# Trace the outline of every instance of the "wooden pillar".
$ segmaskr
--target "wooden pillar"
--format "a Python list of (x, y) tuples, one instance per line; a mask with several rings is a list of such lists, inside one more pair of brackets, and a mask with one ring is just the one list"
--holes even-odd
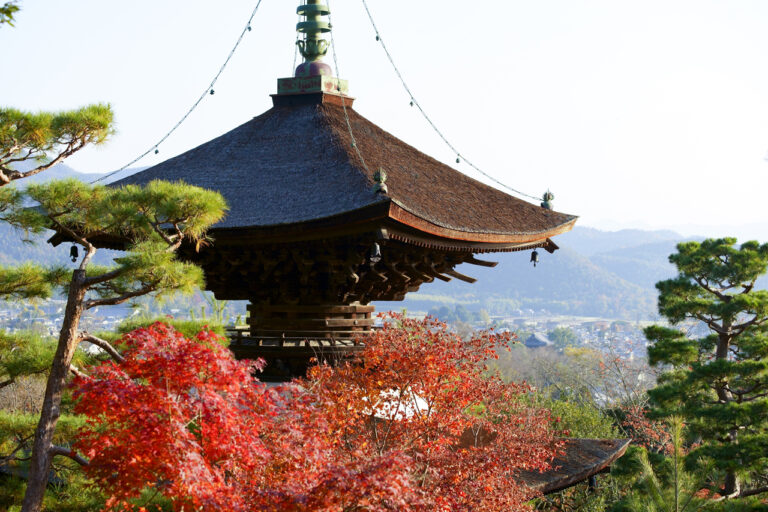
[(358, 304), (342, 305), (266, 305), (253, 303), (248, 306), (248, 335), (239, 343), (231, 344), (230, 348), (238, 359), (252, 359), (263, 358), (268, 366), (260, 377), (263, 381), (285, 381), (305, 375), (308, 367), (315, 362), (324, 361), (332, 364), (349, 356), (360, 349), (358, 338), (372, 330), (374, 323), (372, 316), (375, 306)]

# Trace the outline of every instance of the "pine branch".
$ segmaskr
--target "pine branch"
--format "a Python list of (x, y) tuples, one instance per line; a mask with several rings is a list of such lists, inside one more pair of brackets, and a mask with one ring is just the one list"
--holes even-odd
[(708, 327), (719, 334), (729, 334), (728, 330), (722, 326), (714, 322), (712, 318), (702, 315), (698, 314), (692, 314), (691, 316), (696, 319), (701, 321), (708, 325)]
[(702, 288), (708, 292), (714, 295), (724, 302), (729, 302), (732, 297), (722, 292), (723, 289), (715, 289), (710, 286), (708, 281), (705, 281), (705, 278), (697, 276), (693, 276), (694, 281)]
[(70, 371), (73, 375), (77, 377), (86, 378), (88, 374), (86, 374), (73, 365), (70, 365)]
[(754, 326), (758, 326), (768, 321), (768, 317), (760, 319), (757, 315), (750, 320), (736, 325), (731, 328), (739, 334), (740, 334), (750, 327)]
[(114, 279), (119, 277), (124, 274), (126, 270), (123, 268), (119, 268), (101, 275), (88, 278), (85, 279), (85, 286), (89, 288), (97, 284), (100, 284)]
[(89, 251), (93, 248), (93, 245), (86, 239), (77, 234), (75, 231), (65, 226), (61, 223), (56, 220), (57, 214), (49, 214), (47, 216), (56, 227), (57, 228), (70, 236), (77, 242), (84, 247)]
[(121, 304), (133, 298), (148, 294), (156, 289), (156, 285), (148, 285), (135, 291), (126, 293), (120, 296), (102, 299), (93, 299), (86, 301), (85, 309), (91, 309), (94, 307), (106, 305), (114, 305)]
[[(81, 138), (69, 142), (64, 150), (51, 160), (27, 172), (22, 172), (9, 169), (3, 166), (3, 175), (0, 179), (6, 184), (13, 181), (29, 177), (40, 173), (56, 165), (84, 147), (87, 142)], [(4, 164), (28, 160), (34, 151), (30, 149), (29, 154), (25, 157), (7, 160), (3, 162)]]
[(103, 350), (118, 363), (123, 363), (125, 360), (121, 354), (107, 341), (92, 335), (86, 332), (82, 332), (80, 338), (80, 342), (85, 341), (97, 346)]
[(72, 450), (56, 445), (52, 445), (50, 449), (49, 448), (49, 453), (53, 456), (59, 455), (67, 457), (71, 459), (79, 464), (85, 467), (90, 465), (89, 461), (76, 453)]
[(745, 490), (740, 493), (738, 497), (742, 498), (743, 497), (747, 497), (768, 492), (768, 485), (763, 487), (753, 489)]
[(16, 453), (26, 448), (28, 441), (32, 439), (33, 436), (29, 436), (25, 438), (21, 438), (17, 436), (17, 445), (15, 449), (8, 455), (0, 458), (0, 465), (4, 465), (13, 460), (24, 460), (15, 457)]
[(174, 245), (177, 242), (163, 230), (160, 226), (159, 222), (155, 221), (150, 223), (154, 231), (170, 246)]

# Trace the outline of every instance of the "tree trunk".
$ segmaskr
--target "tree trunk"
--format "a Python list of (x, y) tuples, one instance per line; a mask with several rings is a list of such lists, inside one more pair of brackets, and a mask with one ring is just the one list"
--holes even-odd
[(77, 335), (80, 319), (84, 309), (84, 301), (86, 290), (85, 281), (86, 275), (85, 270), (79, 269), (74, 271), (68, 294), (66, 309), (57, 348), (48, 379), (40, 419), (35, 434), (31, 458), (29, 477), (21, 512), (38, 512), (41, 508), (48, 480), (52, 457), (50, 451), (56, 425), (60, 415), (61, 396), (69, 373), (71, 361), (78, 344)]
[(740, 490), (740, 483), (736, 474), (735, 471), (727, 471), (725, 476), (724, 487), (722, 495), (725, 496), (735, 496), (739, 494)]
[[(728, 359), (729, 350), (732, 339), (730, 332), (730, 322), (724, 322), (723, 327), (729, 332), (726, 334), (720, 333), (716, 351), (716, 360)], [(734, 470), (727, 470), (725, 477), (723, 495), (728, 496), (738, 493), (740, 488), (740, 483)], [(717, 392), (718, 398), (721, 402), (726, 403), (733, 401), (733, 395), (726, 388), (727, 383), (717, 386)], [(729, 442), (735, 442), (738, 434), (737, 430), (732, 430), (728, 436)]]

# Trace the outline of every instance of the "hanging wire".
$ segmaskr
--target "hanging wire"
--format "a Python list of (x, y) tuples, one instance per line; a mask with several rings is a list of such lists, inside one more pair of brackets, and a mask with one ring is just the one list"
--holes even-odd
[[(351, 140), (351, 144), (367, 173), (370, 174), (370, 171), (360, 150), (356, 142), (348, 113), (344, 94), (341, 92), (340, 82), (337, 82), (337, 89), (340, 94), (345, 120)], [(330, 32), (332, 54), (334, 62), (336, 76), (336, 80), (340, 81), (340, 75), (333, 32), (333, 25), (330, 12), (331, 10), (330, 0), (327, 0), (328, 12), (329, 10), (328, 18), (329, 24), (331, 28)]]
[(537, 201), (541, 201), (541, 197), (528, 194), (513, 188), (507, 185), (485, 172), (463, 156), (438, 128), (422, 107), (413, 94), (407, 84), (388, 49), (376, 25), (366, 0), (362, 0), (362, 2), (375, 33), (377, 42), (379, 42), (406, 92), (410, 98), (410, 102), (411, 106), (416, 106), (424, 118), (437, 134), (456, 156), (458, 164), (462, 160), (479, 173), (503, 188), (518, 195)]
[(185, 114), (162, 138), (143, 153), (122, 167), (103, 176), (91, 182), (93, 184), (106, 179), (128, 168), (152, 152), (159, 153), (158, 147), (173, 134), (190, 115), (195, 110), (205, 97), (214, 94), (214, 86), (220, 77), (247, 33), (252, 30), (251, 23), (255, 16), (263, 0), (258, 0), (246, 24), (224, 62), (210, 83)]
[[(297, 31), (296, 38), (294, 48), (294, 54), (293, 65), (289, 76), (294, 76), (296, 70), (297, 64), (298, 53), (298, 48), (300, 37), (300, 35)], [(298, 20), (296, 21), (301, 22), (301, 15), (297, 15)], [(299, 0), (299, 6), (301, 6), (303, 2)]]

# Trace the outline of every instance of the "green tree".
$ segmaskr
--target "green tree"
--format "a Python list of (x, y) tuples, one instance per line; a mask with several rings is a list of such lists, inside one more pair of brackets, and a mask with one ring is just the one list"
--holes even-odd
[[(78, 371), (71, 363), (79, 342), (86, 340), (101, 346), (113, 357), (120, 357), (107, 342), (78, 331), (80, 318), (85, 310), (102, 305), (117, 304), (148, 293), (162, 293), (172, 290), (189, 290), (202, 282), (201, 270), (175, 260), (175, 252), (182, 243), (201, 242), (206, 228), (221, 217), (225, 206), (221, 196), (182, 184), (153, 183), (144, 188), (132, 187), (115, 190), (69, 181), (30, 186), (24, 193), (9, 185), (16, 181), (43, 172), (88, 145), (103, 143), (112, 132), (113, 113), (108, 105), (96, 104), (72, 111), (31, 113), (11, 108), (0, 108), (0, 220), (32, 233), (51, 228), (83, 248), (83, 255), (75, 272), (59, 268), (47, 269), (31, 263), (12, 268), (0, 267), (0, 297), (24, 300), (49, 297), (59, 287), (68, 297), (63, 324), (54, 352), (45, 342), (26, 334), (0, 337), (0, 386), (6, 387), (25, 375), (47, 373), (48, 377), (41, 415), (34, 436), (30, 469), (23, 510), (40, 510), (53, 456), (65, 454), (78, 463), (85, 461), (68, 450), (53, 445), (56, 426), (62, 410), (62, 393), (68, 373)], [(123, 243), (128, 250), (127, 255), (116, 259), (112, 268), (97, 268), (90, 264), (96, 249), (93, 239), (111, 236), (111, 243)], [(0, 24), (11, 24), (19, 8), (15, 0), (0, 5)], [(31, 431), (31, 420), (10, 415), (0, 425), (13, 424), (25, 431)], [(17, 448), (26, 446), (27, 438), (19, 432)], [(37, 208), (24, 208), (30, 200), (39, 204)], [(4, 463), (14, 458), (13, 448), (11, 455), (2, 459)], [(65, 427), (71, 418), (63, 417)]]
[(14, 1), (5, 2), (4, 4), (0, 6), (0, 25), (7, 24), (13, 26), (14, 19), (14, 15), (19, 9), (17, 4), (18, 2), (14, 0)]
[(553, 342), (555, 347), (562, 350), (570, 346), (579, 346), (579, 339), (576, 333), (571, 328), (565, 327), (557, 327), (547, 333), (547, 337)]
[[(35, 175), (57, 164), (89, 144), (102, 144), (112, 132), (113, 115), (110, 106), (105, 104), (94, 104), (79, 109), (54, 113), (48, 112), (31, 113), (11, 108), (0, 108), (0, 186), (6, 185), (12, 181)], [(26, 171), (19, 170), (18, 163), (34, 164)]]
[[(757, 278), (766, 273), (768, 265), (768, 245), (748, 241), (739, 247), (733, 238), (681, 243), (669, 260), (677, 267), (678, 277), (657, 283), (659, 312), (673, 324), (688, 320), (703, 322), (712, 334), (696, 340), (680, 330), (657, 326), (646, 328), (645, 335), (652, 343), (648, 350), (650, 364), (663, 366), (668, 369), (658, 380), (658, 386), (649, 392), (656, 415), (663, 417), (681, 415), (693, 437), (702, 441), (685, 459), (691, 468), (700, 463), (711, 464), (719, 476), (716, 490), (728, 498), (741, 498), (768, 491), (759, 479), (768, 474), (768, 334), (768, 291), (755, 289)], [(756, 484), (747, 490), (743, 484)]]
[(629, 492), (611, 508), (612, 512), (693, 512), (704, 509), (708, 502), (696, 497), (703, 484), (701, 477), (688, 472), (683, 465), (684, 452), (683, 433), (683, 420), (678, 416), (671, 416), (668, 420), (671, 437), (671, 456), (657, 453), (649, 453), (646, 448), (638, 446), (630, 447), (626, 455), (617, 462), (610, 473), (628, 488)]
[[(15, 182), (46, 170), (88, 145), (104, 143), (112, 132), (113, 115), (109, 105), (95, 104), (78, 109), (56, 113), (46, 112), (31, 113), (11, 108), (0, 108), (0, 220), (33, 231), (40, 231), (45, 227), (30, 216), (31, 211), (24, 209), (25, 194), (14, 186)], [(50, 370), (56, 346), (31, 332), (11, 334), (0, 333), (0, 389), (13, 394), (20, 383), (43, 378)], [(0, 298), (23, 301), (34, 306), (34, 300), (51, 296), (56, 289), (71, 279), (72, 272), (63, 268), (46, 268), (30, 262), (17, 267), (0, 266)], [(28, 430), (27, 435), (15, 435), (11, 438), (0, 439), (3, 463), (13, 462), (19, 450), (26, 450), (34, 430), (30, 415), (22, 418), (17, 412), (9, 411), (3, 415), (0, 425), (13, 424)], [(0, 7), (0, 23), (11, 23), (18, 6), (15, 2), (7, 2)], [(64, 417), (65, 424), (71, 419)]]
[[(0, 108), (0, 221), (5, 221), (29, 231), (39, 232), (48, 226), (42, 224), (32, 225), (24, 218), (27, 213), (23, 208), (24, 192), (11, 185), (18, 180), (43, 172), (88, 145), (104, 143), (112, 132), (113, 115), (109, 105), (95, 104), (74, 110), (52, 113), (44, 112), (34, 113), (24, 112), (16, 109)], [(0, 267), (0, 297), (28, 299), (35, 298), (48, 298), (64, 276), (62, 269), (46, 269), (38, 265), (30, 263), (17, 267)], [(27, 171), (20, 171), (21, 167), (26, 167)]]
[[(80, 319), (84, 312), (95, 307), (119, 304), (143, 295), (193, 291), (204, 283), (202, 271), (196, 266), (176, 260), (176, 250), (184, 243), (199, 244), (204, 238), (206, 229), (222, 218), (226, 206), (222, 197), (217, 193), (180, 183), (152, 182), (144, 187), (132, 186), (117, 188), (88, 185), (76, 180), (64, 180), (27, 186), (25, 197), (39, 204), (35, 209), (16, 208), (6, 217), (22, 229), (37, 230), (46, 227), (55, 229), (60, 236), (81, 247), (82, 255), (66, 286), (67, 302), (57, 347), (49, 373), (40, 417), (33, 444), (29, 478), (23, 506), (24, 511), (40, 510), (53, 455), (72, 455), (69, 451), (52, 444), (64, 389), (76, 348), (81, 341), (88, 341), (116, 354), (106, 341), (79, 331)], [(127, 249), (126, 254), (116, 259), (112, 268), (96, 267), (90, 263), (100, 242), (123, 244)]]

